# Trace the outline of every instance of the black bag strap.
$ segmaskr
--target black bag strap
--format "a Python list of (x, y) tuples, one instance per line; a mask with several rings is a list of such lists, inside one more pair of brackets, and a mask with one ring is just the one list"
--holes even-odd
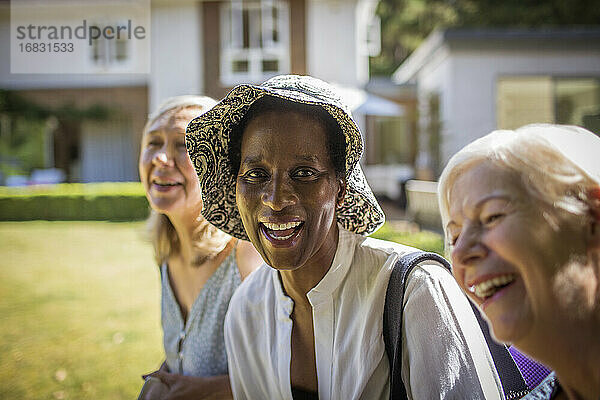
[[(383, 323), (383, 334), (390, 365), (390, 400), (404, 400), (408, 398), (401, 375), (402, 361), (402, 325), (403, 303), (406, 281), (408, 276), (413, 269), (423, 261), (435, 261), (450, 271), (451, 267), (448, 261), (439, 255), (434, 253), (418, 251), (401, 256), (394, 266), (390, 277), (386, 293)], [(528, 387), (506, 346), (496, 343), (491, 337), (487, 324), (475, 306), (469, 301), (483, 333), (500, 378), (504, 391), (507, 400), (519, 398), (529, 392)]]

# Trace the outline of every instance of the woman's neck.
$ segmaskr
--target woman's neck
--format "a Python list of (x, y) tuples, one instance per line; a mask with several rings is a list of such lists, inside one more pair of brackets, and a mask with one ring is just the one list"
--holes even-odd
[(577, 318), (561, 313), (557, 308), (554, 318), (536, 332), (532, 332), (527, 338), (515, 344), (516, 347), (555, 371), (561, 385), (569, 399), (597, 400), (600, 396), (600, 303), (596, 302), (595, 307)]
[(187, 266), (192, 267), (196, 256), (194, 246), (194, 234), (200, 223), (200, 217), (195, 217), (183, 216), (177, 217), (170, 216), (169, 218), (175, 230), (179, 243), (179, 247), (178, 254), (183, 264)]
[[(585, 358), (581, 358), (575, 362), (564, 362), (554, 368), (561, 386), (570, 400), (597, 400), (600, 396), (600, 370), (598, 366), (600, 357), (599, 352), (589, 353)], [(573, 361), (575, 359), (574, 355), (569, 355)], [(580, 353), (586, 352), (585, 349)]]
[(557, 331), (561, 333), (561, 342), (566, 344), (563, 348), (552, 347), (557, 353), (550, 365), (555, 370), (561, 385), (570, 399), (598, 400), (600, 396), (600, 254), (596, 250), (589, 255), (587, 266), (578, 268), (579, 281), (578, 290), (576, 294), (580, 296), (578, 304), (572, 306), (577, 316), (567, 323), (557, 327)]
[[(329, 238), (324, 241), (324, 244), (315, 256), (301, 267), (294, 270), (283, 270), (279, 271), (284, 290), (292, 299), (296, 304), (300, 301), (308, 301), (307, 297), (307, 293), (321, 281), (327, 273), (331, 267), (337, 250), (339, 237), (339, 229), (335, 224), (328, 234)], [(331, 245), (327, 245), (327, 241), (331, 241)]]

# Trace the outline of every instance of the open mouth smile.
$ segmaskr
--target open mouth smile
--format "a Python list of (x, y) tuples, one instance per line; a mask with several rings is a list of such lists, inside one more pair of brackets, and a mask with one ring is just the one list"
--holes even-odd
[(268, 240), (276, 246), (285, 246), (292, 245), (294, 241), (298, 236), (304, 225), (304, 221), (292, 221), (294, 222), (280, 223), (273, 223), (261, 222), (260, 226), (262, 233), (265, 237)]
[(490, 298), (498, 292), (507, 287), (511, 285), (517, 278), (516, 274), (504, 274), (480, 282), (476, 284), (469, 287), (469, 291), (477, 297), (485, 301)]

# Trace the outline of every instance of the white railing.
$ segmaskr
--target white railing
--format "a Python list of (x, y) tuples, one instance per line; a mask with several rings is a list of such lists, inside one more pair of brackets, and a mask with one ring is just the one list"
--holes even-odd
[(411, 180), (406, 183), (407, 203), (407, 212), (409, 217), (420, 225), (432, 229), (441, 231), (442, 227), (437, 198), (437, 182), (416, 180)]

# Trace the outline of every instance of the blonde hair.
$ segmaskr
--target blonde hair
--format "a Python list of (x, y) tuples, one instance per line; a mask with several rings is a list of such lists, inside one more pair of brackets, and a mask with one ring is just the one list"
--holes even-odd
[(514, 131), (508, 130), (498, 130), (474, 141), (466, 146), (451, 158), (441, 174), (438, 189), (438, 200), (444, 229), (449, 219), (450, 191), (459, 175), (484, 160), (520, 176), (525, 188), (532, 197), (542, 202), (577, 215), (589, 214), (593, 200), (589, 196), (589, 191), (600, 186), (600, 163), (596, 160), (600, 152), (600, 137), (581, 127), (546, 124), (533, 124), (524, 126)]
[[(146, 231), (154, 248), (155, 259), (158, 265), (162, 265), (172, 256), (180, 252), (180, 241), (176, 231), (168, 216), (158, 212), (151, 208), (149, 217), (146, 223)], [(231, 240), (231, 236), (221, 231), (212, 225), (199, 214), (196, 219), (197, 225), (193, 233), (193, 246), (195, 257), (191, 262), (195, 265), (200, 265), (222, 251)], [(205, 96), (186, 95), (169, 98), (149, 117), (143, 131), (144, 135), (150, 126), (161, 117), (167, 114), (175, 114), (185, 109), (199, 109), (199, 116), (214, 106), (217, 101)]]

